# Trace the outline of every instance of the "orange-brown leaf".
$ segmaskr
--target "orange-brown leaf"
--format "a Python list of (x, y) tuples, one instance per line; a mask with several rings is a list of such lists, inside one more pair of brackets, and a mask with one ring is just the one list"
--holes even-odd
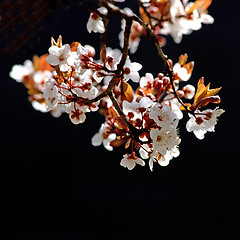
[(140, 7), (139, 10), (140, 15), (143, 21), (144, 22), (149, 24), (150, 23), (149, 18), (146, 13), (142, 7)]
[[(188, 110), (191, 110), (191, 105), (192, 104), (188, 103), (183, 104), (186, 106)], [(180, 108), (180, 110), (187, 110), (184, 108), (185, 107), (181, 105)]]
[(199, 8), (203, 10), (207, 10), (207, 9), (210, 5), (212, 1), (213, 0), (196, 0), (192, 6), (188, 9), (187, 14), (192, 14), (194, 10)]
[(71, 49), (71, 52), (76, 52), (78, 47), (80, 43), (78, 42), (74, 42), (70, 45)]
[(39, 71), (37, 70), (43, 71), (47, 70), (51, 71), (53, 70), (53, 66), (52, 68), (51, 66), (46, 60), (46, 59), (48, 55), (49, 54), (45, 54), (39, 57), (35, 55), (33, 58), (33, 64), (35, 71)]
[(129, 102), (132, 102), (133, 98), (133, 91), (131, 85), (124, 81), (122, 81), (121, 86), (121, 96), (122, 100), (125, 100)]
[(117, 118), (118, 117), (118, 113), (115, 111), (113, 107), (109, 107), (111, 108), (108, 108), (108, 113), (112, 119)]
[(188, 56), (185, 52), (185, 54), (180, 55), (178, 63), (182, 66), (186, 64), (188, 57)]
[(200, 106), (204, 106), (208, 105), (204, 103), (205, 104), (200, 103), (206, 98), (211, 97), (215, 95), (220, 91), (221, 87), (219, 88), (214, 89), (210, 89), (210, 82), (206, 87), (204, 84), (204, 79), (203, 77), (199, 80), (198, 85), (198, 87), (195, 95), (194, 104), (193, 104), (195, 109), (199, 107)]

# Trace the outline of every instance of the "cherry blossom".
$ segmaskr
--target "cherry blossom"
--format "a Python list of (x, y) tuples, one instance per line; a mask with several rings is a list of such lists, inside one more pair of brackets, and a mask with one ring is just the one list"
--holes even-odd
[(207, 132), (214, 132), (215, 130), (215, 126), (217, 123), (217, 117), (219, 117), (224, 111), (223, 109), (215, 108), (214, 110), (208, 109), (201, 112), (202, 111), (197, 110), (194, 115), (190, 115), (190, 119), (188, 121), (186, 125), (187, 131), (192, 132), (193, 130), (193, 132), (198, 139), (202, 140)]
[(126, 168), (128, 168), (128, 170), (132, 170), (136, 165), (137, 164), (142, 165), (140, 166), (145, 166), (145, 163), (141, 158), (137, 157), (133, 157), (132, 155), (126, 154), (123, 157), (123, 158), (120, 163), (120, 165)]
[(68, 61), (72, 59), (70, 59), (71, 55), (70, 50), (70, 45), (68, 44), (66, 44), (61, 47), (58, 47), (54, 45), (49, 48), (49, 55), (46, 60), (52, 65), (55, 66), (59, 65), (60, 71), (67, 72), (70, 68)]
[(95, 134), (92, 139), (92, 145), (95, 146), (100, 146), (102, 143), (107, 150), (112, 151), (113, 149), (113, 148), (110, 144), (112, 141), (116, 139), (116, 134), (110, 132), (110, 127), (107, 123), (103, 123), (100, 128), (98, 133)]
[(87, 29), (90, 34), (92, 31), (96, 33), (98, 32), (100, 33), (104, 33), (105, 31), (104, 23), (103, 23), (102, 19), (98, 14), (93, 12), (92, 14), (91, 12), (87, 25)]
[(57, 106), (58, 102), (58, 101), (60, 98), (58, 91), (58, 89), (55, 83), (55, 80), (53, 79), (49, 79), (45, 84), (45, 88), (43, 92), (43, 95), (46, 100), (47, 100), (46, 109), (48, 111), (49, 111), (53, 109)]
[(176, 128), (178, 123), (177, 117), (175, 113), (171, 111), (171, 107), (167, 105), (163, 105), (157, 104), (150, 109), (149, 116), (152, 120), (153, 119), (158, 126), (163, 128), (168, 129)]
[(140, 76), (138, 72), (140, 69), (141, 71), (142, 65), (139, 63), (135, 62), (131, 62), (130, 57), (129, 59), (129, 55), (126, 60), (126, 62), (124, 66), (124, 75), (127, 82), (130, 78), (133, 82), (139, 82), (140, 78)]
[(177, 134), (177, 133), (176, 129), (169, 130), (169, 131), (163, 128), (161, 129), (152, 129), (150, 132), (150, 136), (153, 141), (153, 148), (154, 152), (156, 150), (164, 156), (167, 152), (167, 151), (172, 149), (175, 145), (178, 145), (180, 140)]
[(26, 76), (32, 74), (34, 72), (34, 68), (32, 62), (30, 60), (26, 60), (23, 65), (18, 64), (13, 66), (9, 74), (9, 76), (18, 82), (21, 82), (23, 80), (24, 76)]
[[(139, 6), (138, 15), (128, 7), (121, 8), (121, 4), (112, 4), (116, 2), (124, 2), (124, 0), (114, 1), (98, 1), (98, 8), (92, 8), (90, 16), (86, 24), (88, 32), (97, 32), (102, 34), (100, 38), (100, 51), (87, 44), (83, 46), (79, 41), (63, 45), (61, 35), (56, 41), (51, 37), (51, 45), (48, 50), (49, 54), (38, 57), (34, 56), (32, 61), (26, 60), (23, 65), (14, 65), (9, 75), (15, 80), (25, 85), (33, 108), (42, 112), (50, 112), (55, 118), (67, 113), (72, 124), (85, 124), (89, 112), (99, 112), (105, 119), (91, 141), (93, 146), (103, 145), (107, 150), (112, 151), (118, 147), (122, 147), (124, 154), (119, 164), (131, 171), (137, 165), (145, 166), (146, 159), (151, 172), (154, 165), (167, 166), (172, 159), (180, 156), (179, 145), (181, 141), (178, 127), (181, 126), (180, 121), (185, 121), (184, 113), (189, 116), (186, 126), (188, 132), (193, 132), (197, 138), (203, 139), (207, 132), (214, 132), (218, 119), (224, 110), (217, 107), (213, 110), (204, 108), (209, 104), (218, 104), (222, 101), (217, 94), (222, 88), (210, 89), (210, 82), (205, 86), (203, 76), (198, 82), (197, 86), (186, 83), (191, 82), (194, 65), (193, 61), (188, 62), (188, 57), (186, 53), (179, 56), (178, 62), (174, 63), (163, 51), (162, 47), (166, 42), (164, 35), (171, 35), (175, 42), (179, 43), (184, 35), (200, 29), (203, 23), (208, 24), (213, 23), (213, 19), (208, 13), (207, 9), (212, 1), (205, 0), (197, 0), (193, 2), (178, 0), (157, 1), (143, 0), (136, 1)], [(163, 61), (163, 69), (154, 74), (147, 69), (145, 73), (142, 73), (143, 64), (130, 61), (130, 55), (136, 52), (142, 37), (146, 37), (156, 48), (159, 58), (155, 60)], [(107, 39), (112, 37), (107, 26), (115, 16), (120, 19), (122, 28), (119, 36), (121, 49), (110, 49), (111, 42)], [(146, 56), (153, 61), (152, 56)], [(124, 6), (129, 3), (126, 0)]]

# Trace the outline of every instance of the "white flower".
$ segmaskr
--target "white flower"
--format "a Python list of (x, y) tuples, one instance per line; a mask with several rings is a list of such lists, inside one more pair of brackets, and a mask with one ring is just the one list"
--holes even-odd
[(163, 27), (160, 31), (160, 33), (166, 35), (170, 34), (173, 38), (176, 43), (180, 43), (183, 35), (189, 34), (194, 30), (198, 30), (202, 27), (202, 23), (209, 24), (213, 23), (214, 19), (209, 15), (205, 12), (200, 9), (195, 9), (191, 14), (191, 18), (189, 18), (185, 17), (186, 13), (190, 8), (193, 4), (192, 2), (188, 3), (186, 7), (185, 8), (180, 0), (171, 0), (171, 5), (170, 9), (171, 15), (171, 21), (172, 22), (168, 21), (163, 22)]
[(110, 144), (111, 142), (116, 139), (116, 134), (112, 133), (110, 134), (106, 132), (109, 130), (109, 125), (107, 123), (103, 123), (100, 128), (98, 133), (95, 134), (92, 138), (92, 145), (95, 146), (100, 146), (102, 143), (106, 149), (110, 151), (114, 150), (113, 149), (112, 145), (111, 147)]
[(191, 74), (187, 72), (187, 69), (183, 67), (180, 67), (182, 66), (178, 63), (176, 63), (173, 67), (173, 71), (176, 75), (177, 72), (178, 77), (183, 81), (188, 81), (191, 76)]
[(10, 73), (9, 72), (9, 76), (18, 82), (21, 82), (23, 80), (24, 76), (26, 76), (32, 74), (34, 72), (34, 68), (32, 62), (33, 61), (27, 60), (26, 60), (23, 65), (18, 64), (13, 66)]
[(164, 105), (156, 104), (150, 109), (149, 116), (152, 120), (153, 119), (158, 126), (169, 130), (177, 127), (178, 121), (177, 117), (175, 113), (171, 111), (171, 107), (168, 105)]
[(140, 158), (136, 157), (131, 156), (133, 155), (126, 154), (122, 156), (124, 157), (123, 158), (120, 163), (121, 166), (128, 168), (128, 170), (132, 170), (136, 165), (137, 164), (142, 165), (140, 166), (145, 166), (145, 162)]
[(132, 102), (129, 102), (125, 100), (123, 102), (123, 111), (125, 115), (129, 115), (127, 114), (130, 113), (130, 112), (134, 114), (134, 117), (133, 115), (132, 120), (136, 120), (137, 118), (141, 118), (141, 116), (142, 116), (140, 112), (142, 112), (153, 105), (153, 103), (150, 98), (146, 97), (144, 97), (138, 102), (137, 103), (134, 99)]
[(140, 78), (140, 76), (138, 72), (140, 69), (141, 71), (142, 65), (136, 62), (131, 62), (129, 57), (128, 55), (124, 66), (124, 75), (126, 79), (127, 82), (130, 78), (133, 82), (139, 82)]
[(149, 85), (153, 84), (154, 80), (154, 78), (152, 74), (150, 73), (146, 73), (145, 76), (141, 77), (140, 82), (140, 87), (143, 88), (148, 88), (149, 86)]
[(69, 117), (72, 122), (72, 123), (77, 124), (82, 123), (86, 120), (86, 116), (83, 110), (82, 112), (80, 108), (76, 108), (74, 109), (70, 112)]
[(87, 29), (90, 34), (92, 31), (96, 33), (98, 32), (100, 33), (104, 33), (105, 31), (104, 23), (103, 23), (102, 19), (99, 15), (95, 13), (91, 13), (89, 19), (88, 18)]
[(189, 114), (190, 118), (188, 122), (186, 123), (186, 127), (187, 131), (192, 132), (193, 130), (193, 132), (198, 139), (202, 140), (207, 132), (207, 131), (212, 132), (216, 131), (215, 130), (215, 126), (217, 122), (218, 119), (216, 118), (219, 117), (222, 113), (226, 112), (222, 109), (215, 108), (214, 110), (208, 109), (201, 112), (198, 110), (195, 111), (195, 116)]
[(52, 110), (53, 109), (57, 106), (58, 102), (59, 99), (60, 101), (60, 97), (59, 95), (57, 86), (54, 84), (56, 83), (54, 79), (49, 79), (45, 84), (45, 88), (43, 92), (43, 95), (46, 100), (47, 100), (46, 109), (48, 111)]
[(184, 24), (186, 24), (186, 23), (185, 19), (181, 18), (175, 18), (177, 19), (173, 22), (175, 23), (171, 23), (167, 21), (163, 22), (163, 27), (160, 31), (161, 34), (166, 35), (170, 34), (176, 43), (180, 43), (182, 39), (183, 34), (189, 34), (193, 31), (190, 29), (185, 27)]
[(180, 140), (179, 138), (177, 142), (176, 140), (176, 144), (169, 150), (168, 149), (165, 155), (162, 155), (158, 150), (154, 150), (151, 146), (150, 144), (143, 144), (139, 150), (139, 155), (140, 153), (141, 158), (145, 159), (149, 159), (149, 166), (151, 171), (153, 171), (153, 164), (154, 162), (158, 162), (160, 166), (167, 166), (172, 158), (174, 157), (175, 158), (179, 156), (180, 152), (178, 148), (178, 144), (180, 144)]
[(150, 132), (150, 136), (153, 141), (153, 151), (157, 151), (156, 150), (162, 155), (165, 155), (169, 149), (170, 151), (174, 146), (179, 144), (180, 142), (180, 140), (177, 134), (176, 128), (169, 131), (163, 128), (161, 130), (157, 129), (152, 129)]
[(168, 94), (164, 99), (164, 103), (165, 105), (169, 105), (171, 108), (171, 112), (173, 112), (176, 116), (176, 118), (180, 120), (181, 119), (183, 118), (183, 114), (181, 110), (180, 109), (181, 104), (179, 102), (172, 92), (171, 94)]
[(59, 65), (60, 71), (65, 72), (69, 70), (72, 62), (70, 56), (71, 58), (70, 46), (69, 44), (65, 44), (60, 48), (54, 45), (49, 48), (49, 55), (46, 60), (52, 65), (55, 66)]

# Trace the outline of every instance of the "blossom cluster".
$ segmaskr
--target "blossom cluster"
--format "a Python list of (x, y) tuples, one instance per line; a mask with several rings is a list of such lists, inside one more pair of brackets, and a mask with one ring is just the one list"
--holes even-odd
[[(14, 65), (10, 74), (13, 79), (24, 84), (28, 88), (29, 98), (34, 108), (43, 112), (50, 112), (53, 116), (58, 117), (63, 113), (67, 113), (72, 123), (77, 124), (83, 123), (86, 119), (86, 113), (98, 111), (105, 116), (105, 122), (101, 125), (99, 131), (92, 137), (92, 145), (97, 146), (103, 145), (107, 150), (111, 151), (116, 147), (124, 146), (126, 152), (119, 164), (131, 170), (137, 165), (144, 166), (147, 160), (151, 171), (155, 162), (165, 167), (170, 161), (180, 155), (179, 146), (181, 141), (178, 129), (179, 122), (182, 118), (185, 111), (189, 117), (186, 126), (187, 131), (193, 132), (198, 139), (203, 139), (207, 132), (214, 132), (218, 117), (225, 111), (219, 108), (202, 110), (206, 105), (220, 103), (220, 98), (217, 94), (221, 88), (210, 89), (210, 83), (205, 87), (204, 78), (199, 79), (197, 88), (188, 83), (191, 77), (194, 66), (194, 61), (188, 62), (188, 54), (180, 55), (178, 63), (174, 63), (161, 52), (161, 35), (171, 34), (176, 42), (180, 41), (183, 34), (188, 34), (193, 30), (199, 29), (202, 23), (209, 23), (214, 21), (207, 13), (207, 8), (212, 1), (198, 0), (193, 3), (186, 1), (173, 1), (139, 0), (140, 16), (135, 15), (131, 9), (122, 9), (106, 1), (99, 1), (103, 5), (91, 12), (87, 25), (87, 31), (104, 34), (106, 30), (106, 21), (116, 14), (122, 18), (122, 31), (119, 35), (122, 50), (106, 47), (106, 42), (101, 43), (100, 59), (96, 59), (96, 52), (93, 46), (86, 45), (76, 42), (69, 44), (63, 44), (61, 35), (56, 42), (52, 37), (49, 54), (34, 58), (32, 63), (29, 59), (22, 65)], [(151, 36), (164, 63), (165, 69), (156, 76), (148, 72), (142, 77), (139, 71), (143, 68), (140, 63), (131, 61), (128, 51), (135, 52), (142, 34)], [(135, 90), (131, 86), (131, 82), (137, 83), (139, 87)]]

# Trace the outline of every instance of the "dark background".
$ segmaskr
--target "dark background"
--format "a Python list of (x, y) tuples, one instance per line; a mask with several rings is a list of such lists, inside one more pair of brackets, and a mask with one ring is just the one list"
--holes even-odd
[[(201, 141), (185, 129), (187, 115), (180, 124), (180, 133), (182, 141), (180, 145), (180, 157), (173, 159), (166, 168), (155, 165), (153, 173), (147, 167), (136, 167), (132, 172), (118, 165), (124, 152), (121, 148), (110, 153), (102, 147), (91, 147), (91, 138), (99, 128), (104, 119), (98, 113), (88, 114), (86, 122), (76, 126), (71, 123), (67, 115), (55, 119), (49, 113), (44, 114), (34, 110), (28, 101), (25, 87), (11, 79), (8, 74), (14, 64), (22, 64), (27, 59), (31, 59), (34, 54), (41, 55), (47, 53), (52, 35), (56, 40), (60, 33), (65, 44), (74, 41), (95, 46), (98, 51), (98, 34), (87, 34), (86, 25), (89, 14), (86, 11), (91, 3), (77, 3), (73, 1), (35, 1), (35, 5), (30, 1), (3, 1), (0, 6), (2, 19), (0, 23), (0, 60), (1, 80), (0, 92), (1, 102), (0, 139), (1, 143), (0, 180), (0, 239), (87, 239), (104, 237), (114, 239), (118, 237), (152, 239), (156, 233), (158, 238), (172, 239), (215, 239), (222, 236), (237, 240), (239, 231), (239, 200), (240, 195), (239, 158), (239, 44), (240, 40), (239, 1), (230, 1), (218, 0), (213, 2), (209, 9), (210, 14), (216, 19), (213, 25), (203, 25), (202, 29), (184, 37), (180, 44), (175, 44), (169, 36), (163, 51), (176, 62), (180, 54), (188, 53), (189, 59), (196, 62), (190, 84), (196, 85), (200, 77), (204, 76), (206, 83), (211, 82), (211, 88), (223, 87), (220, 93), (222, 101), (219, 107), (226, 110), (218, 122), (215, 133), (207, 133), (205, 139)], [(161, 62), (152, 43), (143, 39), (136, 54), (130, 57), (134, 61), (139, 61), (143, 66), (141, 76), (150, 71), (155, 74), (162, 71)], [(110, 26), (108, 45), (112, 47), (118, 47), (117, 37), (120, 26), (117, 17)], [(131, 6), (135, 6), (134, 1), (127, 1)], [(6, 8), (6, 2), (11, 3)], [(14, 5), (20, 2), (24, 5)]]

